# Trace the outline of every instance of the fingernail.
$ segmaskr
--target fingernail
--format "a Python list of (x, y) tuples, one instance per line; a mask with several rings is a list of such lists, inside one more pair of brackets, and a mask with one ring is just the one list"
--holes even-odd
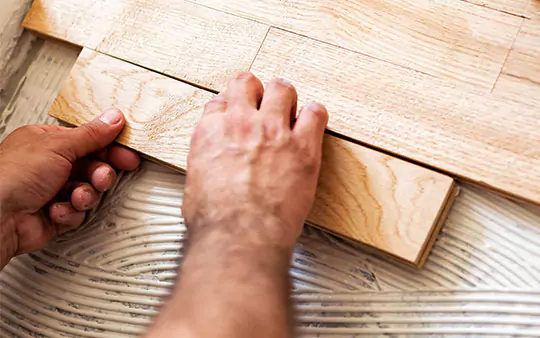
[(92, 197), (93, 197), (92, 193), (86, 189), (83, 189), (81, 193), (82, 206), (85, 210), (90, 208), (93, 201)]
[(67, 218), (68, 215), (69, 217), (69, 210), (65, 205), (59, 204), (57, 204), (53, 206), (56, 209), (57, 215), (59, 219), (63, 219)]
[(324, 107), (323, 105), (315, 101), (311, 101), (305, 106), (308, 110), (313, 111), (318, 111), (323, 109)]
[(286, 79), (282, 78), (278, 78), (278, 81), (282, 84), (286, 86), (292, 86), (292, 82)]
[(112, 126), (117, 124), (121, 121), (123, 114), (117, 109), (112, 108), (107, 110), (103, 112), (99, 119), (100, 120), (108, 125)]

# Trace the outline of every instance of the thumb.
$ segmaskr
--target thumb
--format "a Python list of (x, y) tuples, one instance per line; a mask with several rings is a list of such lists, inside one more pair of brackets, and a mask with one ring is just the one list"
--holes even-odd
[(66, 135), (68, 139), (67, 142), (66, 155), (75, 160), (102, 149), (114, 141), (121, 131), (125, 123), (125, 118), (122, 112), (117, 109), (113, 108), (105, 111), (100, 115), (89, 122), (71, 130), (67, 131)]

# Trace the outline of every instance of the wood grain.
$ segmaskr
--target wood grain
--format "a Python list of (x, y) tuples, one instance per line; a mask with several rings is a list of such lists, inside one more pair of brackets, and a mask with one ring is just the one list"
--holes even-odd
[(534, 20), (540, 20), (540, 1), (538, 0), (529, 0), (529, 4), (528, 4), (526, 16)]
[(540, 85), (540, 18), (533, 20), (524, 20), (522, 27), (518, 36), (508, 57), (508, 59), (503, 69), (503, 73), (513, 76), (522, 80), (536, 85)]
[(509, 55), (500, 77), (494, 89), (494, 94), (506, 97), (510, 97), (518, 101), (534, 106), (539, 107), (540, 103), (540, 15), (531, 20), (525, 20), (518, 36)]
[(327, 135), (323, 147), (323, 158), (315, 202), (307, 222), (320, 227), (341, 237), (346, 237), (391, 254), (406, 262), (412, 262), (418, 266), (422, 266), (425, 260), (425, 253), (429, 251), (433, 243), (430, 239), (435, 238), (443, 220), (441, 216), (453, 195), (452, 180), (448, 177), (410, 163), (335, 137)]
[(4, 111), (0, 112), (0, 140), (4, 139), (10, 133), (17, 128), (29, 124), (50, 124), (57, 121), (46, 114), (68, 76), (81, 50), (77, 47), (57, 40), (46, 40), (39, 47), (37, 54), (30, 56), (32, 60), (25, 73), (23, 68), (16, 71), (21, 73), (21, 79), (13, 86), (16, 88)]
[(214, 89), (220, 87), (233, 72), (248, 69), (260, 46), (268, 29), (267, 25), (244, 19), (182, 0), (96, 0), (83, 2), (68, 0), (35, 0), (23, 24), (27, 28), (81, 46), (87, 47), (143, 66), (201, 86)]
[(518, 16), (527, 16), (527, 7), (530, 1), (528, 0), (462, 0), (480, 6), (492, 9), (511, 14)]
[(323, 0), (299, 0), (292, 2), (285, 2), (281, 0), (195, 0), (198, 3), (249, 18), (348, 49), (359, 52), (399, 65), (444, 78), (463, 81), (477, 85), (486, 90), (491, 90), (498, 75), (517, 32), (522, 19), (517, 17), (457, 0), (393, 0), (389, 1), (371, 0), (358, 1), (352, 0), (330, 2)]
[[(421, 265), (423, 256), (429, 248), (436, 227), (453, 191), (453, 180), (449, 177), (336, 137), (327, 135), (325, 139), (322, 169), (315, 205), (308, 219), (308, 223), (321, 227), (340, 236), (350, 238), (380, 250), (412, 265)], [(66, 122), (77, 125), (88, 121), (101, 111), (112, 106), (122, 109), (126, 114), (128, 124), (118, 139), (120, 143), (137, 150), (150, 157), (182, 171), (186, 170), (186, 161), (191, 133), (201, 115), (203, 106), (214, 94), (125, 62), (85, 49), (81, 54), (67, 82), (52, 106), (50, 114)]]
[(375, 147), (407, 158), (516, 198), (540, 205), (540, 113), (537, 108), (473, 93), (469, 89), (416, 72), (405, 69), (298, 35), (272, 28), (251, 70), (265, 81), (276, 76), (286, 77), (298, 86), (300, 104), (312, 100), (319, 100), (326, 105), (330, 113), (329, 129)]

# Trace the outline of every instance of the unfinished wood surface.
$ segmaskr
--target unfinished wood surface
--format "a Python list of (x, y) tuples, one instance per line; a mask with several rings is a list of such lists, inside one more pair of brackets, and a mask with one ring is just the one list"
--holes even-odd
[(87, 47), (161, 72), (204, 87), (213, 88), (220, 87), (233, 72), (248, 69), (260, 46), (268, 29), (266, 25), (181, 0), (95, 0), (82, 2), (69, 0), (35, 0), (23, 24), (27, 28), (81, 46)]
[(538, 109), (540, 106), (540, 15), (530, 20), (525, 20), (521, 30), (508, 57), (507, 61), (498, 80), (493, 93), (504, 97), (509, 97), (517, 101), (534, 106)]
[(527, 11), (526, 16), (534, 20), (540, 20), (540, 0), (529, 0), (529, 4), (527, 8)]
[[(516, 308), (539, 310), (540, 300), (531, 302), (540, 286), (540, 262), (535, 258), (540, 256), (539, 213), (485, 191), (464, 186), (423, 270), (412, 269), (367, 253), (362, 248), (348, 244), (307, 227), (297, 244), (291, 272), (298, 322), (298, 330), (309, 336), (342, 335), (426, 335), (426, 329), (433, 335), (539, 336), (540, 322), (537, 316), (516, 316)], [(182, 179), (158, 166), (146, 163), (140, 176), (122, 179), (122, 186), (131, 189), (122, 194), (118, 193), (119, 203), (108, 203), (99, 212), (101, 222), (48, 247), (48, 253), (16, 258), (0, 274), (0, 307), (0, 332), (11, 337), (69, 335), (80, 337), (139, 337), (161, 304), (166, 299), (176, 276), (177, 266), (169, 261), (181, 262), (182, 258), (171, 258), (186, 234), (179, 211), (182, 202), (183, 188)], [(132, 253), (156, 243), (160, 249), (129, 257), (153, 261), (145, 266), (147, 270), (131, 276), (102, 271), (112, 259), (103, 251), (117, 253), (111, 248), (120, 241), (124, 232)], [(37, 85), (24, 95), (24, 105), (40, 107), (50, 100)], [(25, 77), (25, 82), (51, 81), (50, 69), (35, 66)], [(35, 123), (35, 112), (17, 108), (12, 119)], [(174, 233), (165, 244), (161, 234), (155, 231), (156, 224), (163, 224)], [(59, 48), (41, 57), (61, 61), (63, 51)], [(123, 326), (136, 327), (137, 334), (119, 332)], [(130, 302), (127, 295), (119, 302), (118, 293), (133, 294), (135, 289), (137, 294)], [(369, 316), (355, 317), (351, 324), (351, 314), (365, 312), (368, 306)], [(326, 305), (331, 306), (336, 312), (330, 323)], [(87, 242), (99, 243), (96, 251), (88, 251)], [(134, 227), (139, 235), (133, 243), (128, 237), (134, 234)], [(441, 303), (450, 315), (441, 315)], [(409, 316), (403, 319), (403, 309), (409, 310)], [(22, 95), (9, 104), (18, 105)], [(126, 264), (122, 258), (113, 263)], [(119, 227), (111, 230), (113, 222)]]
[(540, 18), (533, 20), (525, 20), (518, 36), (515, 41), (512, 49), (509, 54), (508, 59), (503, 69), (503, 74), (510, 75), (520, 79), (525, 82), (529, 82), (536, 85), (540, 85)]
[(527, 105), (534, 109), (540, 107), (540, 85), (509, 74), (502, 73), (493, 92), (494, 97), (499, 97), (509, 101), (511, 100), (520, 105)]
[(496, 10), (510, 14), (518, 16), (527, 17), (527, 7), (530, 0), (463, 0), (472, 4)]
[(47, 112), (69, 74), (81, 49), (69, 44), (54, 40), (46, 40), (40, 45), (36, 55), (25, 56), (25, 58), (31, 57), (31, 62), (27, 70), (16, 83), (10, 84), (14, 89), (14, 93), (4, 110), (0, 112), (0, 141), (18, 127), (29, 124), (50, 124), (56, 121), (48, 116)]
[(255, 74), (267, 80), (275, 76), (285, 77), (295, 83), (299, 92), (300, 103), (317, 100), (325, 104), (330, 112), (329, 129), (390, 152), (438, 169), (477, 184), (535, 203), (540, 205), (540, 112), (537, 108), (467, 92), (460, 86), (342, 49), (278, 29), (272, 28), (252, 68)]
[(198, 3), (256, 20), (381, 59), (396, 64), (440, 77), (459, 80), (477, 85), (489, 91), (493, 86), (515, 37), (522, 19), (518, 17), (458, 0), (392, 0), (388, 1), (372, 0), (351, 0), (330, 2), (322, 0), (300, 0), (292, 2), (285, 2), (281, 0), (195, 0)]
[[(332, 136), (326, 136), (321, 177), (314, 207), (307, 221), (343, 237), (350, 238), (381, 250), (413, 265), (419, 265), (437, 226), (453, 190), (453, 180), (449, 177)], [(128, 125), (117, 141), (150, 157), (182, 171), (186, 170), (186, 161), (191, 133), (202, 112), (204, 104), (212, 98), (214, 94), (119, 60), (85, 49), (81, 54), (66, 84), (53, 104), (50, 114), (66, 122), (77, 125), (88, 121), (101, 111), (112, 106), (122, 109), (126, 114)]]
[(424, 168), (333, 136), (326, 135), (324, 140), (322, 166), (315, 201), (307, 222), (320, 227), (337, 235), (355, 240), (391, 254), (399, 259), (422, 267), (445, 217), (454, 195), (452, 179)]

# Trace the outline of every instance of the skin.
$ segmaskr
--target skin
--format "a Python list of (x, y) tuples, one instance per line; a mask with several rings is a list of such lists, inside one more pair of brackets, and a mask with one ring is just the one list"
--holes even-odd
[(135, 152), (119, 146), (111, 144), (123, 128), (125, 121), (123, 114), (119, 110), (111, 109), (89, 123), (75, 129), (56, 126), (24, 126), (11, 133), (0, 145), (0, 234), (0, 268), (4, 267), (12, 257), (43, 248), (48, 241), (57, 235), (77, 227), (83, 223), (87, 211), (99, 203), (100, 195), (112, 186), (116, 179), (115, 168), (121, 170), (132, 170), (138, 167), (140, 160)]
[[(290, 283), (288, 272), (293, 249), (313, 202), (320, 167), (323, 135), (328, 119), (324, 106), (313, 102), (302, 108), (296, 122), (297, 94), (293, 86), (285, 80), (274, 79), (264, 88), (260, 80), (250, 73), (238, 73), (229, 80), (227, 89), (205, 106), (204, 113), (193, 134), (188, 161), (187, 179), (182, 212), (188, 225), (189, 241), (176, 285), (145, 337), (151, 338), (170, 337), (293, 337), (294, 320), (290, 300)], [(97, 202), (100, 193), (114, 182), (113, 170), (104, 162), (97, 163), (87, 156), (108, 147), (107, 162), (118, 169), (134, 169), (140, 161), (135, 154), (117, 146), (108, 146), (120, 131), (123, 121), (113, 126), (98, 126), (98, 119), (91, 132), (81, 127), (72, 130), (41, 126), (27, 127), (12, 134), (0, 146), (0, 178), (11, 186), (0, 190), (2, 240), (2, 262), (7, 262), (11, 256), (40, 248), (54, 235), (80, 225), (87, 207)], [(105, 138), (95, 137), (99, 128), (110, 130)], [(71, 196), (64, 200), (63, 190), (71, 191)]]
[(240, 73), (231, 79), (226, 90), (206, 105), (204, 114), (193, 135), (188, 162), (188, 172), (182, 212), (189, 226), (189, 241), (179, 280), (169, 300), (161, 311), (147, 337), (151, 338), (174, 337), (293, 337), (293, 315), (290, 304), (290, 286), (288, 270), (295, 242), (300, 233), (314, 199), (321, 159), (323, 134), (329, 116), (322, 105), (312, 102), (302, 109), (293, 128), (291, 121), (296, 116), (297, 94), (291, 83), (277, 79), (271, 81), (264, 90), (260, 81), (250, 73)]

